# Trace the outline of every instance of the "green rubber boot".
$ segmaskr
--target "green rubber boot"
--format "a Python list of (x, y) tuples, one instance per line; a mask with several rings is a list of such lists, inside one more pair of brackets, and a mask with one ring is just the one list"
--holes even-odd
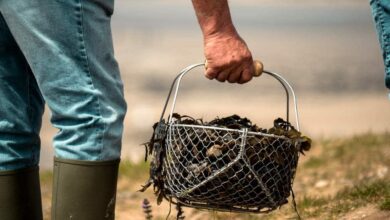
[(118, 172), (119, 159), (112, 161), (87, 161), (69, 160), (54, 158), (54, 179), (53, 186), (52, 209), (52, 220), (115, 220), (115, 211), (116, 191)]
[(42, 220), (42, 209), (40, 185), (39, 176), (39, 166), (27, 168), (17, 170), (7, 171), (0, 171), (0, 219), (9, 220)]

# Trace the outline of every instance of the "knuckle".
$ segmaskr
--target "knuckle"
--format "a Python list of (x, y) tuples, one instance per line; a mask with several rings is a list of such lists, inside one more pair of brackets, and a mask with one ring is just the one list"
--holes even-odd
[(241, 81), (245, 83), (250, 81), (252, 78), (252, 74), (251, 76), (250, 72), (246, 72), (246, 73), (242, 75), (241, 80)]
[(216, 78), (219, 82), (225, 82), (225, 80), (224, 79)]
[(226, 77), (222, 74), (219, 74), (217, 78), (219, 81), (226, 81)]
[(236, 65), (240, 63), (240, 59), (235, 58), (231, 58), (233, 59), (230, 59), (229, 63), (228, 61), (229, 66)]
[(206, 71), (205, 75), (207, 76), (205, 77), (211, 78), (215, 78), (217, 74), (217, 72), (213, 71)]

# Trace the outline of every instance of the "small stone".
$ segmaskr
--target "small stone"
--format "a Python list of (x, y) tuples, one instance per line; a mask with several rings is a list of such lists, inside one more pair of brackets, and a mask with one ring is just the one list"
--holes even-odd
[(329, 181), (325, 180), (320, 180), (315, 183), (315, 188), (323, 188), (329, 185)]
[(388, 172), (388, 167), (386, 166), (380, 166), (377, 170), (377, 171), (376, 173), (378, 178), (382, 179), (386, 177)]
[(193, 164), (189, 166), (188, 165), (188, 170), (195, 176), (197, 177), (198, 176), (204, 171), (207, 169), (207, 164), (208, 163), (204, 162), (200, 164)]
[(222, 154), (222, 149), (221, 145), (216, 144), (214, 145), (208, 149), (206, 153), (207, 157), (214, 158), (220, 157)]

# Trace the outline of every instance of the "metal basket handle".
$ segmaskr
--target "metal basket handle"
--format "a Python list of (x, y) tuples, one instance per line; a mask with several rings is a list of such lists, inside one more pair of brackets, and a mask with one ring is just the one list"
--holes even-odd
[[(173, 89), (176, 83), (176, 86), (170, 113), (169, 118), (169, 124), (171, 124), (173, 119), (172, 118), (173, 113), (175, 108), (178, 92), (182, 78), (185, 75), (192, 70), (196, 68), (201, 66), (205, 66), (205, 64), (203, 63), (197, 63), (199, 64), (194, 64), (187, 67), (182, 70), (175, 78), (170, 88), (168, 96), (166, 101), (160, 118), (160, 122), (162, 121), (165, 114), (166, 109), (170, 99)], [(280, 74), (265, 70), (262, 72), (265, 73), (273, 77), (280, 82), (284, 89), (286, 93), (287, 102), (286, 113), (286, 119), (288, 123), (289, 121), (289, 111), (290, 111), (289, 107), (290, 103), (289, 92), (290, 91), (292, 96), (293, 96), (295, 116), (296, 122), (296, 129), (300, 132), (299, 115), (297, 105), (297, 101), (294, 90), (287, 80), (283, 78)]]

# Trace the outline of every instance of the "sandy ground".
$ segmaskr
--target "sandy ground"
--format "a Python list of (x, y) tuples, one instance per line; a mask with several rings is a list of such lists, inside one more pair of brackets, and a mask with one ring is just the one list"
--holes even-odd
[(357, 220), (361, 219), (370, 220), (379, 220), (386, 219), (390, 218), (390, 214), (387, 212), (377, 210), (373, 205), (368, 205), (368, 206), (353, 210), (342, 218), (342, 220)]
[[(316, 140), (310, 151), (300, 159), (297, 175), (294, 182), (294, 190), (298, 204), (303, 203), (302, 198), (319, 198), (328, 199), (333, 197), (346, 187), (353, 188), (359, 183), (367, 183), (378, 180), (388, 180), (390, 176), (390, 164), (388, 160), (390, 153), (389, 133), (377, 136), (373, 134), (368, 134), (349, 140), (345, 138), (333, 138), (320, 141)], [(155, 220), (164, 219), (168, 215), (170, 207), (167, 201), (158, 206), (151, 188), (144, 193), (137, 192), (148, 177), (146, 173), (135, 174), (130, 177), (124, 172), (121, 173), (118, 184), (116, 219), (123, 220), (145, 220), (141, 205), (144, 198), (150, 200)], [(305, 208), (301, 207), (300, 211), (306, 219), (349, 219), (380, 220), (390, 218), (390, 211), (379, 210), (377, 203), (371, 201), (357, 206), (352, 206), (338, 214), (328, 214), (337, 204), (337, 200), (331, 200), (316, 209), (322, 209), (321, 214), (315, 218), (309, 217), (308, 210), (317, 208), (308, 204)], [(184, 208), (186, 219), (193, 220), (212, 220), (231, 219), (237, 220), (272, 219), (296, 219), (291, 204), (283, 206), (279, 210), (267, 215), (239, 215), (232, 213), (221, 213), (202, 211)], [(43, 183), (42, 191), (43, 197), (43, 206), (46, 219), (50, 219), (51, 182), (46, 179)], [(359, 203), (359, 198), (341, 197), (344, 201), (339, 204), (344, 205), (349, 201)], [(312, 165), (315, 158), (324, 160), (320, 165)], [(171, 206), (172, 212), (170, 219), (175, 219), (175, 206)], [(368, 196), (362, 192), (361, 197)]]
[[(294, 184), (294, 190), (297, 197), (300, 202), (303, 197), (322, 198), (329, 198), (334, 196), (345, 187), (355, 187), (359, 180), (367, 183), (373, 180), (384, 179), (390, 178), (389, 161), (386, 159), (390, 153), (389, 149), (390, 143), (386, 142), (366, 141), (374, 144), (371, 146), (360, 145), (354, 141), (350, 142), (353, 146), (344, 145), (344, 156), (336, 158), (335, 154), (345, 142), (346, 138), (334, 138), (327, 141), (315, 141), (314, 145), (307, 155), (300, 158), (300, 162), (296, 178)], [(140, 209), (140, 202), (145, 198), (149, 199), (153, 208), (153, 213), (159, 219), (164, 218), (168, 214), (169, 206), (168, 202), (164, 202), (159, 207), (155, 203), (155, 198), (151, 193), (151, 189), (145, 193), (139, 193), (135, 191), (139, 189), (139, 184), (136, 180), (132, 183), (127, 178), (122, 178), (119, 184), (119, 191), (128, 193), (120, 194), (118, 210), (118, 219), (128, 219), (128, 218), (140, 220), (144, 219), (143, 215)], [(225, 214), (185, 209), (185, 213), (188, 219), (194, 220), (213, 219), (243, 219), (248, 220), (253, 219), (295, 219), (291, 205), (287, 205), (282, 207), (280, 211), (276, 211), (270, 218), (266, 215), (247, 215)], [(347, 220), (356, 219), (373, 220), (390, 218), (390, 211), (382, 211), (378, 209), (378, 206), (368, 202), (366, 206), (351, 209), (339, 215), (332, 214), (332, 216), (328, 215), (326, 211), (317, 218), (303, 218), (306, 219), (343, 219)], [(311, 162), (313, 158), (323, 158), (326, 162), (320, 166), (316, 167), (311, 167), (306, 164)], [(365, 147), (373, 147), (369, 150), (365, 150)], [(362, 160), (367, 162), (363, 164), (359, 164)], [(357, 147), (355, 150), (350, 148), (354, 146)], [(172, 213), (176, 213), (173, 206)], [(357, 172), (356, 176), (351, 172)], [(359, 139), (350, 139), (352, 140), (359, 141)], [(382, 143), (376, 145), (373, 143)], [(330, 207), (322, 207), (325, 209)]]

